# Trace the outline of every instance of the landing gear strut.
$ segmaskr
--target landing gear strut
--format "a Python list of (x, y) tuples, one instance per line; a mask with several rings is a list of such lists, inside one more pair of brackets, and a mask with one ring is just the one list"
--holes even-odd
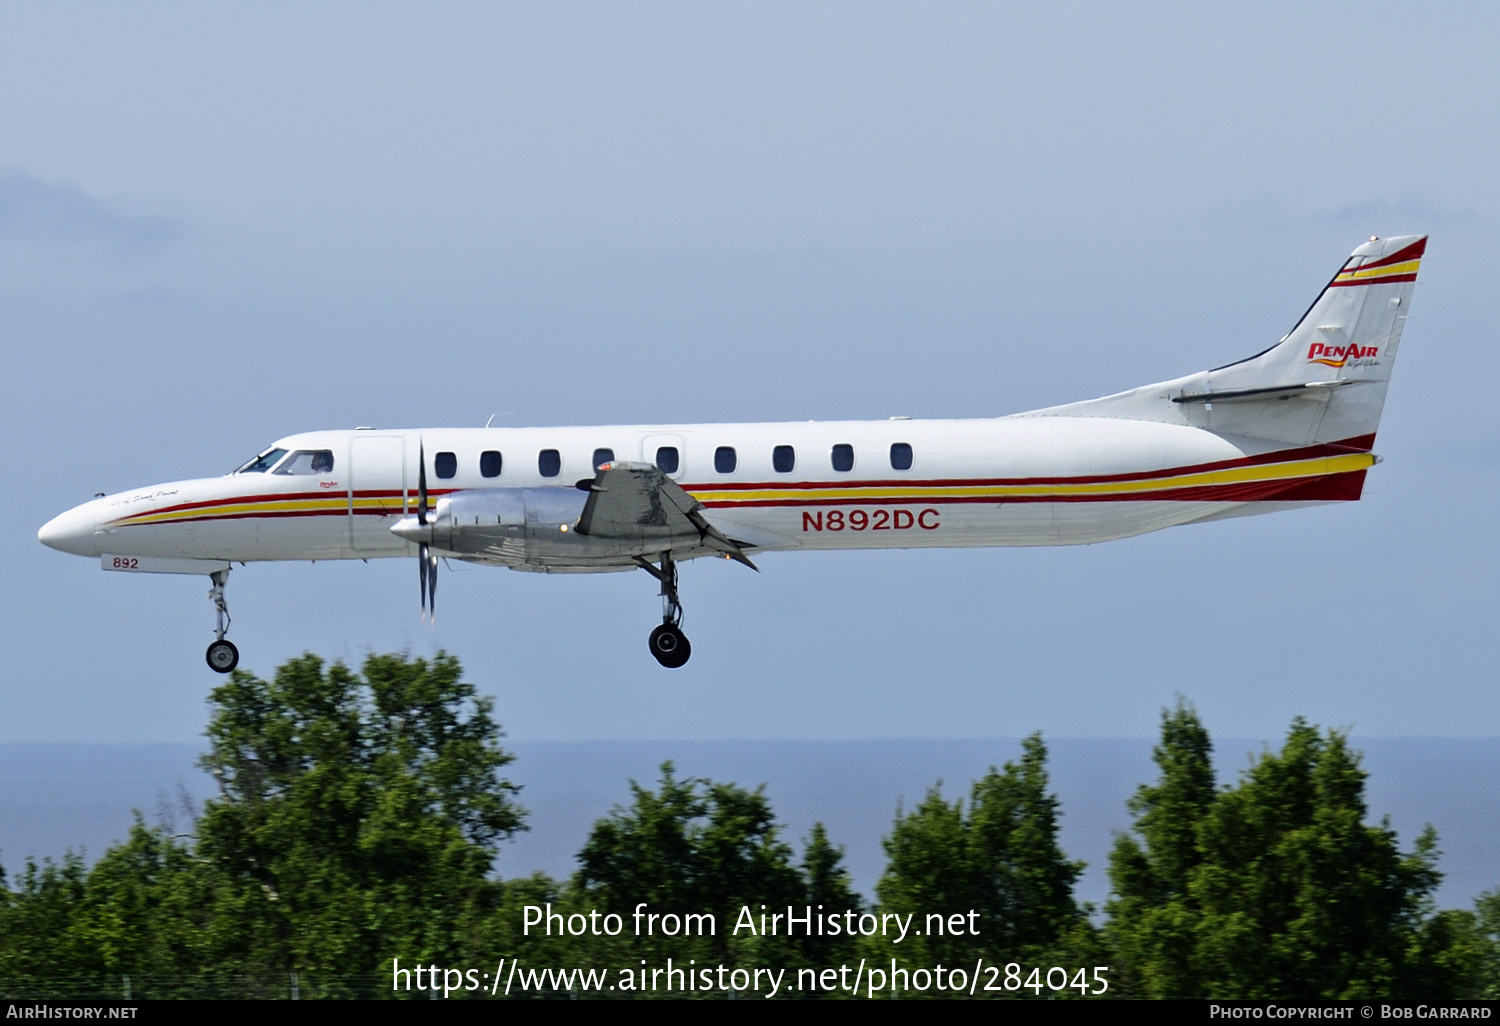
[(211, 669), (219, 673), (228, 673), (237, 667), (239, 656), (236, 646), (224, 637), (231, 622), (224, 594), (224, 589), (227, 582), (228, 569), (214, 572), (210, 575), (212, 586), (208, 596), (215, 605), (216, 615), (216, 640), (207, 647), (206, 660)]
[(652, 654), (663, 667), (679, 668), (687, 662), (691, 653), (690, 643), (680, 627), (683, 612), (678, 593), (678, 580), (676, 563), (667, 551), (659, 556), (659, 568), (641, 557), (637, 557), (637, 563), (660, 581), (663, 606), (663, 622), (650, 633), (649, 646)]

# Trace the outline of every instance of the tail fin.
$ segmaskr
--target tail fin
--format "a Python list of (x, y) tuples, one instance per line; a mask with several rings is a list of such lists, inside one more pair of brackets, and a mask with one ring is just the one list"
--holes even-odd
[(1142, 417), (1187, 423), (1219, 433), (1297, 444), (1340, 443), (1367, 450), (1372, 447), (1427, 239), (1424, 235), (1370, 240), (1356, 249), (1292, 330), (1280, 342), (1261, 353), (1229, 365), (1097, 400), (1036, 412), (1052, 415)]

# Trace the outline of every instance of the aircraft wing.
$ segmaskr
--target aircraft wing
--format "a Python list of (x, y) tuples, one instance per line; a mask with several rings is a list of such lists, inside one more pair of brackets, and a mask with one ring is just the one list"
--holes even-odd
[(653, 464), (617, 461), (600, 467), (593, 479), (579, 481), (577, 487), (590, 493), (576, 528), (584, 536), (642, 542), (662, 541), (669, 548), (684, 542), (698, 544), (758, 570), (737, 544), (708, 522), (703, 512), (704, 507)]

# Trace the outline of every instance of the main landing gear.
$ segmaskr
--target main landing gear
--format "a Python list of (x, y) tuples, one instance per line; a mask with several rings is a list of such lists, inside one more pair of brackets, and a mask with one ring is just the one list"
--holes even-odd
[(691, 645), (680, 627), (683, 615), (678, 593), (677, 567), (669, 552), (663, 552), (659, 558), (659, 567), (638, 556), (637, 563), (660, 582), (663, 605), (663, 623), (651, 631), (648, 644), (652, 654), (663, 667), (679, 668), (687, 662), (691, 654)]
[(224, 590), (229, 570), (225, 569), (210, 574), (212, 586), (208, 596), (214, 603), (216, 611), (216, 640), (207, 647), (206, 660), (211, 669), (222, 674), (231, 672), (238, 665), (239, 655), (236, 645), (224, 638), (231, 622), (224, 594)]

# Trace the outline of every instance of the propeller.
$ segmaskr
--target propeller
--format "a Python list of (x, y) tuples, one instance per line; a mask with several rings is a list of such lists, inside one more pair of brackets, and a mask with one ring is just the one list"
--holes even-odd
[[(419, 543), (419, 580), (423, 622), (435, 622), (435, 598), (437, 587), (437, 556), (431, 555), (428, 542), (424, 540)], [(429, 500), (425, 468), (425, 445), (419, 440), (418, 502), (416, 512), (418, 525), (425, 528), (428, 524)]]

